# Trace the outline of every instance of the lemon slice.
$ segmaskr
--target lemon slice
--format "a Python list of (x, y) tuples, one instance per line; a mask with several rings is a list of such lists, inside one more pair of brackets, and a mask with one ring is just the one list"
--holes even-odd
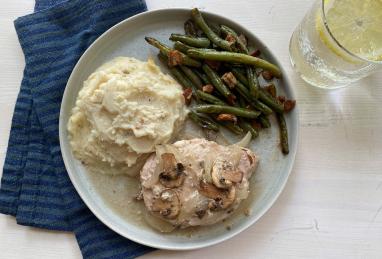
[[(373, 61), (382, 61), (382, 0), (325, 0), (326, 21), (330, 31), (336, 40), (346, 49), (357, 56)], [(338, 55), (344, 58), (349, 59), (345, 56), (344, 52), (339, 49), (324, 28), (322, 19), (317, 14), (316, 21), (316, 27), (323, 42)]]

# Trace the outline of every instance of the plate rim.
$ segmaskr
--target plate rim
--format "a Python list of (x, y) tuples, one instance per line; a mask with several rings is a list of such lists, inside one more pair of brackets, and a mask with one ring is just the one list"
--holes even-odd
[[(234, 231), (230, 231), (226, 234), (200, 245), (193, 245), (184, 247), (154, 244), (138, 238), (133, 235), (121, 231), (99, 212), (91, 206), (90, 202), (85, 197), (84, 191), (74, 178), (74, 172), (68, 169), (71, 162), (62, 150), (64, 144), (65, 138), (64, 132), (67, 128), (63, 120), (63, 115), (66, 109), (66, 105), (64, 100), (68, 98), (68, 86), (72, 84), (74, 72), (77, 70), (83, 60), (98, 41), (105, 37), (112, 31), (123, 25), (141, 17), (163, 12), (190, 12), (192, 8), (161, 8), (140, 13), (123, 20), (111, 27), (99, 36), (85, 51), (81, 56), (74, 67), (66, 84), (60, 108), (59, 123), (59, 136), (60, 148), (65, 167), (71, 182), (82, 200), (92, 213), (104, 224), (113, 231), (126, 238), (137, 243), (151, 247), (160, 249), (184, 251), (202, 248), (218, 244), (227, 240), (237, 235), (256, 223), (260, 218), (264, 216), (274, 204), (284, 190), (293, 168), (297, 152), (299, 141), (300, 115), (298, 104), (294, 109), (296, 123), (294, 131), (294, 141), (291, 143), (289, 156), (291, 156), (291, 162), (287, 165), (286, 176), (277, 191), (256, 217), (251, 218), (247, 223), (240, 226)], [(219, 14), (201, 9), (201, 12), (209, 16), (214, 16), (223, 20), (227, 20), (236, 27), (243, 28), (251, 34), (249, 35), (262, 45), (266, 47), (270, 55), (276, 62), (279, 66), (283, 75), (282, 79), (288, 87), (288, 91), (292, 99), (296, 99), (296, 95), (289, 78), (285, 70), (279, 60), (263, 41), (250, 30), (236, 21)]]

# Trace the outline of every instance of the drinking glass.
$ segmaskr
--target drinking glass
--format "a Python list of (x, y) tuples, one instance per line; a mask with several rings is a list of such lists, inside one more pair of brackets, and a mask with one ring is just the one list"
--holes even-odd
[[(328, 11), (333, 7), (333, 0), (316, 0), (311, 8), (297, 27), (292, 35), (289, 48), (290, 54), (290, 59), (293, 67), (300, 75), (303, 80), (310, 84), (321, 88), (332, 89), (342, 87), (369, 75), (374, 72), (382, 68), (382, 61), (377, 59), (370, 59), (352, 51), (344, 47), (342, 43), (334, 36), (327, 18)], [(356, 25), (365, 26), (361, 21), (351, 21)], [(365, 0), (365, 1), (380, 1), (373, 3), (377, 5), (381, 4), (381, 0)], [(373, 38), (382, 36), (382, 31), (378, 31), (379, 35), (374, 35)], [(364, 0), (357, 0), (357, 1), (364, 2)], [(381, 15), (382, 15), (382, 10), (379, 10)], [(340, 5), (335, 8), (341, 8)], [(353, 2), (349, 0), (346, 2)]]

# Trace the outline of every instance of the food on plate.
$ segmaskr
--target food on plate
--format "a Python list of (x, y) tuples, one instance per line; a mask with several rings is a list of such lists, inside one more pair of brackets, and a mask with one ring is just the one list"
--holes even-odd
[[(185, 35), (177, 33), (172, 33), (169, 38), (175, 44), (172, 48), (151, 37), (145, 37), (146, 42), (160, 50), (158, 57), (168, 67), (170, 72), (183, 87), (187, 97), (187, 103), (191, 108), (190, 118), (199, 125), (205, 129), (217, 131), (221, 126), (236, 134), (243, 134), (249, 131), (254, 139), (258, 137), (260, 128), (267, 128), (271, 126), (269, 116), (274, 114), (277, 119), (280, 129), (280, 141), (281, 151), (285, 154), (289, 154), (287, 125), (283, 114), (290, 112), (295, 106), (295, 100), (287, 100), (283, 95), (281, 99), (276, 95), (276, 88), (273, 83), (282, 79), (281, 69), (264, 58), (258, 49), (251, 49), (246, 36), (225, 25), (216, 26), (205, 19), (199, 9), (195, 8), (191, 10), (191, 18), (184, 23)], [(268, 91), (269, 86), (273, 86), (274, 90), (273, 96)]]
[(266, 69), (273, 73), (273, 75), (277, 77), (281, 77), (281, 72), (278, 67), (262, 59), (251, 56), (247, 54), (239, 53), (224, 51), (211, 51), (207, 49), (191, 49), (187, 51), (187, 55), (193, 58), (199, 59), (210, 60), (232, 63), (237, 63), (255, 66), (261, 68)]
[[(219, 222), (230, 216), (239, 205), (242, 200), (246, 199), (249, 193), (249, 179), (257, 167), (258, 157), (250, 150), (237, 145), (225, 146), (203, 139), (198, 138), (178, 141), (173, 144), (157, 145), (156, 153), (150, 156), (140, 172), (140, 177), (144, 202), (146, 207), (150, 213), (171, 225), (182, 228), (193, 226), (209, 225)], [(247, 135), (249, 140), (251, 135)]]
[(177, 33), (172, 33), (170, 37), (170, 40), (175, 41), (179, 41), (194, 47), (205, 48), (209, 46), (210, 45), (210, 41), (208, 38), (200, 37), (194, 37), (186, 35), (176, 34)]
[(228, 114), (236, 115), (245, 118), (256, 118), (261, 114), (257, 111), (251, 110), (243, 108), (229, 106), (227, 105), (218, 105), (206, 104), (204, 105), (199, 105), (195, 106), (195, 110), (196, 112), (207, 113)]
[(88, 77), (79, 93), (68, 124), (70, 142), (74, 155), (84, 164), (92, 170), (106, 174), (133, 174), (143, 164), (149, 153), (154, 151), (156, 145), (169, 142), (181, 127), (187, 115), (188, 110), (185, 105), (182, 88), (175, 80), (160, 71), (159, 67), (150, 59), (146, 62), (128, 57), (118, 57), (104, 64)]
[[(129, 185), (141, 189), (135, 199), (142, 208), (138, 212), (147, 223), (161, 232), (170, 232), (177, 228), (212, 225), (223, 221), (234, 213), (250, 193), (250, 178), (257, 168), (258, 158), (247, 146), (252, 139), (258, 137), (261, 129), (271, 127), (271, 116), (275, 117), (279, 126), (281, 151), (285, 154), (289, 153), (287, 124), (283, 115), (294, 109), (295, 101), (277, 95), (276, 81), (282, 78), (281, 70), (263, 57), (260, 51), (251, 49), (244, 35), (225, 25), (216, 26), (205, 20), (198, 9), (193, 9), (189, 20), (184, 23), (185, 34), (172, 33), (170, 39), (175, 45), (170, 47), (151, 37), (145, 37), (146, 41), (159, 50), (158, 59), (166, 65), (172, 77), (162, 73), (151, 58), (146, 62), (127, 57), (116, 58), (98, 68), (84, 83), (79, 93), (67, 126), (73, 155), (92, 171), (110, 175), (123, 174), (136, 177), (138, 172), (140, 184)], [(242, 141), (230, 145), (223, 134), (218, 134), (222, 127), (237, 135), (246, 134)], [(186, 128), (178, 135), (184, 124), (193, 126), (195, 132), (186, 137)]]
[(231, 50), (231, 45), (233, 44), (226, 40), (221, 38), (205, 21), (202, 15), (198, 9), (196, 8), (195, 8), (191, 10), (191, 15), (192, 19), (199, 29), (201, 29), (206, 35), (214, 44), (222, 49), (227, 50)]
[(219, 126), (213, 121), (207, 117), (201, 116), (200, 115), (198, 116), (195, 112), (191, 111), (190, 112), (188, 116), (189, 118), (201, 127), (205, 129), (208, 129), (213, 131), (217, 131), (219, 130)]
[(182, 64), (194, 67), (198, 67), (202, 64), (200, 62), (187, 56), (184, 54), (176, 50), (170, 48), (164, 44), (161, 43), (155, 39), (154, 38), (146, 37), (145, 40), (150, 44), (154, 46), (159, 49), (160, 49), (161, 52), (169, 57), (169, 64), (170, 66), (174, 66), (180, 64)]

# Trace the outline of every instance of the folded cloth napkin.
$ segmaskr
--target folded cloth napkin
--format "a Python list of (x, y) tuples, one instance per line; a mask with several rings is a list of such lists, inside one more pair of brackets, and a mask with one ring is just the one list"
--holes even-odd
[(89, 210), (79, 197), (70, 181), (61, 156), (58, 133), (58, 125), (60, 104), (66, 83), (76, 62), (91, 43), (110, 27), (128, 17), (146, 10), (145, 0), (38, 0), (33, 14), (18, 18), (14, 23), (25, 58), (26, 66), (13, 117), (7, 153), (2, 175), (0, 194), (0, 212), (15, 216), (18, 224), (56, 230), (73, 231), (75, 235), (84, 258), (133, 258), (152, 250), (122, 237), (103, 225)]

